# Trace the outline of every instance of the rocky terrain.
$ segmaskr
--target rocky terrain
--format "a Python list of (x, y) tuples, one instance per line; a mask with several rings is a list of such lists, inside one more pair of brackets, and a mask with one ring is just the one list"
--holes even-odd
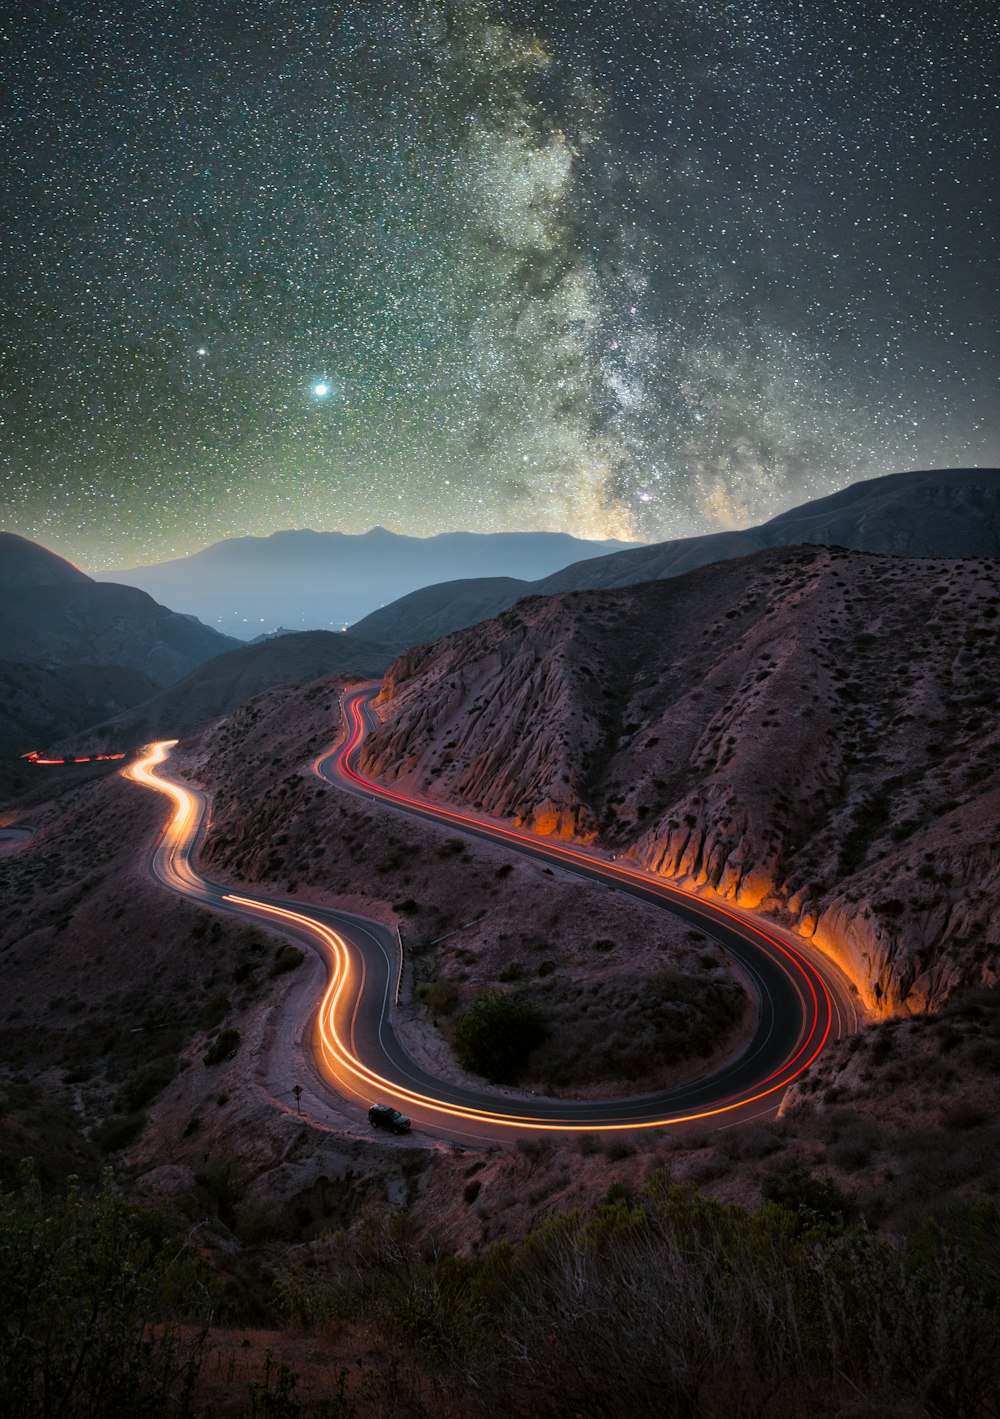
[(919, 1010), (940, 1002), (961, 982), (996, 980), (1000, 940), (995, 906), (1000, 888), (1000, 730), (995, 713), (1000, 645), (1000, 563), (988, 560), (914, 560), (860, 555), (837, 549), (779, 549), (628, 589), (524, 600), (495, 620), (404, 655), (389, 668), (380, 699), (385, 723), (366, 745), (365, 769), (440, 801), (458, 801), (541, 832), (603, 843), (666, 877), (787, 918), (840, 962), (871, 1008)]
[[(334, 1100), (301, 1116), (263, 1068), (277, 1023), (319, 986), (309, 959), (286, 969), (279, 939), (176, 899), (145, 878), (143, 846), (154, 842), (165, 808), (154, 796), (117, 778), (77, 788), (22, 819), (34, 833), (0, 868), (6, 912), (0, 930), (0, 1175), (9, 1186), (19, 1158), (33, 1154), (47, 1190), (72, 1171), (88, 1181), (110, 1160), (120, 1192), (153, 1211), (145, 1226), (167, 1236), (171, 1266), (195, 1267), (180, 1312), (201, 1336), (203, 1295), (212, 1296), (209, 1348), (196, 1382), (196, 1401), (214, 1414), (327, 1413), (331, 1403), (360, 1419), (391, 1412), (468, 1414), (476, 1352), (458, 1348), (446, 1317), (476, 1314), (462, 1278), (480, 1276), (474, 1296), (490, 1298), (582, 1228), (584, 1247), (566, 1259), (616, 1258), (656, 1198), (672, 1221), (655, 1223), (661, 1239), (680, 1227), (688, 1257), (693, 1227), (752, 1226), (754, 1240), (713, 1257), (706, 1275), (740, 1277), (766, 1236), (783, 1239), (766, 1266), (776, 1279), (800, 1247), (813, 1287), (821, 1265), (858, 1267), (870, 1305), (886, 1284), (878, 1268), (894, 1247), (913, 1245), (916, 1265), (934, 1236), (969, 1247), (989, 1265), (1000, 1139), (1000, 991), (957, 989), (936, 1013), (886, 1021), (834, 1046), (787, 1097), (779, 1120), (716, 1132), (525, 1140), (516, 1147), (457, 1152), (424, 1139), (378, 1137)], [(210, 873), (400, 922), (410, 953), (402, 1026), (409, 1045), (444, 1073), (457, 1068), (429, 1023), (435, 1000), (419, 987), (446, 984), (462, 999), (495, 980), (512, 989), (575, 980), (605, 1020), (622, 1007), (622, 981), (647, 980), (669, 960), (706, 982), (725, 977), (718, 956), (652, 909), (438, 830), (319, 785), (305, 765), (337, 732), (336, 679), (268, 690), (185, 746), (183, 772), (214, 787), (213, 827), (205, 853)], [(933, 1317), (943, 1360), (917, 1325), (919, 1306), (877, 1346), (877, 1374), (863, 1368), (872, 1329), (866, 1318), (842, 1413), (857, 1413), (857, 1385), (879, 1396), (873, 1412), (904, 1415), (930, 1368), (967, 1353), (983, 1325), (975, 1269), (948, 1281), (936, 1270)], [(628, 1276), (677, 1275), (681, 1260), (658, 1252), (620, 1256)], [(559, 1351), (570, 1369), (536, 1391), (556, 1413), (579, 1367), (568, 1331)], [(620, 1354), (628, 1320), (603, 1308), (598, 1332), (579, 1336), (589, 1355), (606, 1340)], [(680, 1351), (722, 1375), (711, 1334), (698, 1318)], [(535, 1359), (497, 1361), (514, 1383), (542, 1384)], [(519, 1308), (493, 1327), (517, 1345), (532, 1334)], [(870, 1257), (843, 1235), (858, 1220), (874, 1231)], [(553, 1319), (554, 1281), (547, 1286), (540, 1344), (549, 1344)], [(239, 1036), (234, 1055), (216, 1062), (213, 1048), (230, 1029)], [(612, 1356), (601, 1352), (605, 1388), (619, 1384)], [(490, 911), (470, 923), (469, 892)], [(616, 1308), (627, 1292), (613, 1283), (606, 1304)], [(890, 1290), (883, 1325), (899, 1325)], [(712, 1315), (735, 1297), (712, 1292)], [(744, 1335), (743, 1311), (723, 1350)]]
[[(165, 1236), (168, 1280), (184, 1257), (185, 1297), (164, 1302), (213, 1346), (197, 1377), (196, 1402), (212, 1414), (492, 1414), (495, 1400), (557, 1415), (600, 1402), (609, 1414), (664, 1336), (659, 1303), (669, 1304), (680, 1360), (707, 1378), (701, 1413), (825, 1412), (894, 1414), (976, 1412), (980, 1394), (994, 1394), (996, 1198), (1000, 1190), (1000, 1014), (996, 926), (1000, 752), (996, 711), (1000, 567), (985, 558), (919, 561), (803, 547), (776, 549), (643, 586), (526, 600), (489, 623), (402, 656), (389, 671), (368, 768), (425, 794), (629, 855), (655, 872), (779, 915), (838, 957), (881, 1020), (831, 1047), (784, 1099), (779, 1118), (731, 1129), (549, 1138), (463, 1152), (422, 1137), (373, 1136), (359, 1111), (308, 1089), (298, 1112), (288, 1076), (270, 1068), (274, 1042), (317, 994), (322, 971), (268, 933), (176, 899), (147, 878), (144, 859), (164, 820), (164, 803), (118, 776), (88, 783), (53, 768), (54, 800), (7, 810), (0, 888), (0, 1192), (32, 1155), (46, 1193), (73, 1172), (90, 1185), (109, 1161), (147, 1236)], [(703, 1004), (733, 982), (717, 946), (651, 907), (319, 784), (307, 765), (337, 734), (339, 676), (260, 689), (256, 650), (286, 677), (326, 668), (327, 639), (293, 636), (225, 657), (176, 702), (204, 727), (182, 745), (179, 769), (214, 798), (202, 867), (215, 878), (347, 908), (400, 926), (408, 953), (399, 1029), (410, 1050), (441, 1075), (462, 1076), (447, 1044), (458, 1012), (493, 985), (523, 996), (547, 1014), (551, 1033), (531, 1058), (526, 1085), (564, 1093), (636, 1091), (705, 1067), (712, 1053), (671, 1061), (650, 1028), (650, 992), (687, 990)], [(816, 1312), (790, 1302), (820, 1284), (835, 1342), (817, 1339)], [(716, 1056), (737, 1046), (741, 1021), (723, 1014), (714, 1022)], [(581, 1319), (581, 1277), (598, 1320)]]
[[(200, 739), (194, 769), (214, 790), (212, 830), (203, 855), (207, 867), (217, 876), (269, 885), (281, 894), (338, 905), (400, 925), (407, 945), (406, 995), (412, 1047), (433, 1056), (433, 1068), (454, 1073), (457, 1067), (436, 1031), (419, 1030), (433, 1016), (447, 1033), (458, 1010), (487, 989), (500, 986), (542, 1009), (549, 1024), (549, 1038), (531, 1055), (525, 1085), (554, 1092), (628, 1092), (665, 1085), (733, 1048), (744, 1018), (744, 996), (729, 983), (721, 954), (708, 937), (654, 908), (565, 874), (554, 874), (489, 844), (455, 838), (444, 828), (400, 818), (382, 807), (339, 795), (308, 775), (287, 772), (287, 765), (308, 762), (339, 722), (333, 680), (294, 691), (278, 690), (255, 699)], [(702, 1015), (712, 1022), (703, 1048), (684, 1051), (657, 1026), (655, 1003), (658, 984), (700, 1030)]]
[(847, 547), (851, 550), (915, 557), (1000, 556), (1000, 471), (985, 469), (949, 469), (895, 474), (858, 483), (835, 494), (792, 509), (759, 526), (635, 548), (575, 563), (534, 582), (513, 587), (483, 579), (422, 588), (365, 617), (353, 627), (354, 633), (378, 640), (418, 644), (499, 614), (521, 596), (554, 594), (574, 590), (617, 587), (681, 574), (710, 563), (744, 556), (767, 547), (803, 544)]

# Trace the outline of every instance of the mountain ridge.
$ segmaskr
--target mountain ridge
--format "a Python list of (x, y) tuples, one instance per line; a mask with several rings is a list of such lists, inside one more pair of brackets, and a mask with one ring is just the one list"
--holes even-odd
[(952, 469), (897, 473), (854, 484), (831, 495), (790, 509), (758, 527), (715, 533), (640, 547), (571, 564), (544, 578), (505, 589), (467, 583), (448, 592), (445, 584), (421, 589), (352, 625), (352, 632), (371, 638), (419, 643), (501, 613), (522, 596), (545, 595), (597, 587), (614, 587), (677, 575), (709, 563), (745, 555), (772, 545), (843, 545), (854, 551), (913, 556), (1000, 555), (1000, 471), (987, 469)]
[(292, 629), (342, 629), (374, 608), (427, 584), (486, 575), (536, 579), (589, 555), (599, 556), (627, 544), (612, 541), (590, 543), (561, 532), (497, 533), (448, 532), (421, 539), (374, 527), (364, 534), (300, 530), (275, 532), (269, 536), (228, 539), (191, 555), (152, 566), (96, 573), (98, 582), (115, 581), (137, 586), (165, 603), (246, 638), (281, 625)]

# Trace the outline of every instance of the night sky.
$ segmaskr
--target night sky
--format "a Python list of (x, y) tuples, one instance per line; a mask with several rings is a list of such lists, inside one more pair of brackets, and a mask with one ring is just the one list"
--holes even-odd
[(1, 433), (4, 524), (94, 569), (178, 556), (222, 537), (301, 526), (359, 532), (379, 523), (397, 531), (544, 529), (657, 540), (754, 521), (862, 478), (905, 469), (1000, 464), (995, 236), (998, 10), (989, 4), (723, 0), (491, 3), (487, 0), (328, 3), (14, 2), (0, 15), (4, 253)]

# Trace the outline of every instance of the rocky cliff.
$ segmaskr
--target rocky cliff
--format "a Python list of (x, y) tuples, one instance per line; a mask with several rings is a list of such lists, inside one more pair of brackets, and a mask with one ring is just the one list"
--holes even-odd
[(699, 890), (785, 915), (841, 963), (872, 1007), (919, 1009), (943, 999), (959, 981), (996, 979), (1000, 937), (1000, 727), (996, 712), (1000, 658), (1000, 565), (994, 559), (912, 560), (802, 547), (764, 551), (663, 582), (522, 601), (496, 619), (407, 653), (389, 668), (381, 698), (384, 724), (367, 745), (366, 770), (438, 800), (457, 800), (540, 832), (593, 840)]

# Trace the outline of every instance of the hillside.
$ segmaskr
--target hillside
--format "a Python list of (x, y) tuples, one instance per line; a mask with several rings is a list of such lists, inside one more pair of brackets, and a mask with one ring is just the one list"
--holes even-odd
[(66, 665), (125, 665), (142, 672), (162, 686), (182, 677), (197, 664), (232, 647), (235, 642), (191, 618), (177, 614), (134, 588), (85, 582), (72, 585), (9, 589), (0, 594), (0, 659), (27, 660), (53, 668)]
[(346, 673), (363, 678), (378, 678), (392, 657), (388, 649), (342, 633), (314, 631), (287, 634), (230, 650), (201, 665), (184, 678), (137, 705), (97, 724), (91, 719), (86, 733), (73, 741), (85, 752), (129, 748), (161, 736), (178, 737), (229, 712), (263, 691), (280, 685), (301, 686), (330, 673)]
[(945, 997), (960, 980), (993, 980), (998, 972), (1000, 869), (1000, 728), (996, 715), (1000, 645), (1000, 563), (979, 558), (962, 561), (888, 559), (828, 549), (776, 549), (632, 588), (525, 600), (496, 620), (408, 652), (389, 668), (381, 697), (385, 722), (367, 746), (365, 769), (441, 801), (457, 800), (542, 832), (599, 841), (657, 872), (741, 903), (783, 913), (840, 961), (872, 1007), (916, 1009)]
[(3, 692), (0, 708), (0, 794), (21, 791), (32, 779), (17, 757), (30, 749), (40, 748), (148, 698), (157, 689), (183, 677), (196, 666), (230, 648), (237, 642), (159, 604), (130, 586), (99, 585), (69, 563), (28, 539), (0, 533), (0, 674)]
[(0, 532), (0, 589), (23, 587), (76, 584), (92, 580), (71, 563), (33, 541), (9, 532)]
[(760, 526), (639, 547), (574, 563), (540, 580), (515, 587), (491, 584), (487, 579), (427, 588), (369, 615), (351, 628), (356, 634), (414, 645), (501, 613), (520, 597), (594, 588), (610, 588), (678, 575), (709, 563), (740, 557), (770, 546), (811, 545), (842, 546), (855, 551), (917, 557), (1000, 556), (1000, 471), (975, 469), (900, 473), (858, 483), (833, 495), (793, 508)]
[(157, 565), (98, 573), (98, 580), (122, 582), (143, 589), (156, 598), (245, 639), (276, 628), (341, 630), (379, 606), (432, 583), (475, 577), (537, 579), (588, 556), (601, 556), (627, 545), (616, 541), (587, 542), (562, 533), (539, 532), (480, 534), (457, 532), (422, 538), (399, 535), (378, 527), (360, 535), (304, 530), (277, 532), (270, 536), (228, 539), (185, 558)]

